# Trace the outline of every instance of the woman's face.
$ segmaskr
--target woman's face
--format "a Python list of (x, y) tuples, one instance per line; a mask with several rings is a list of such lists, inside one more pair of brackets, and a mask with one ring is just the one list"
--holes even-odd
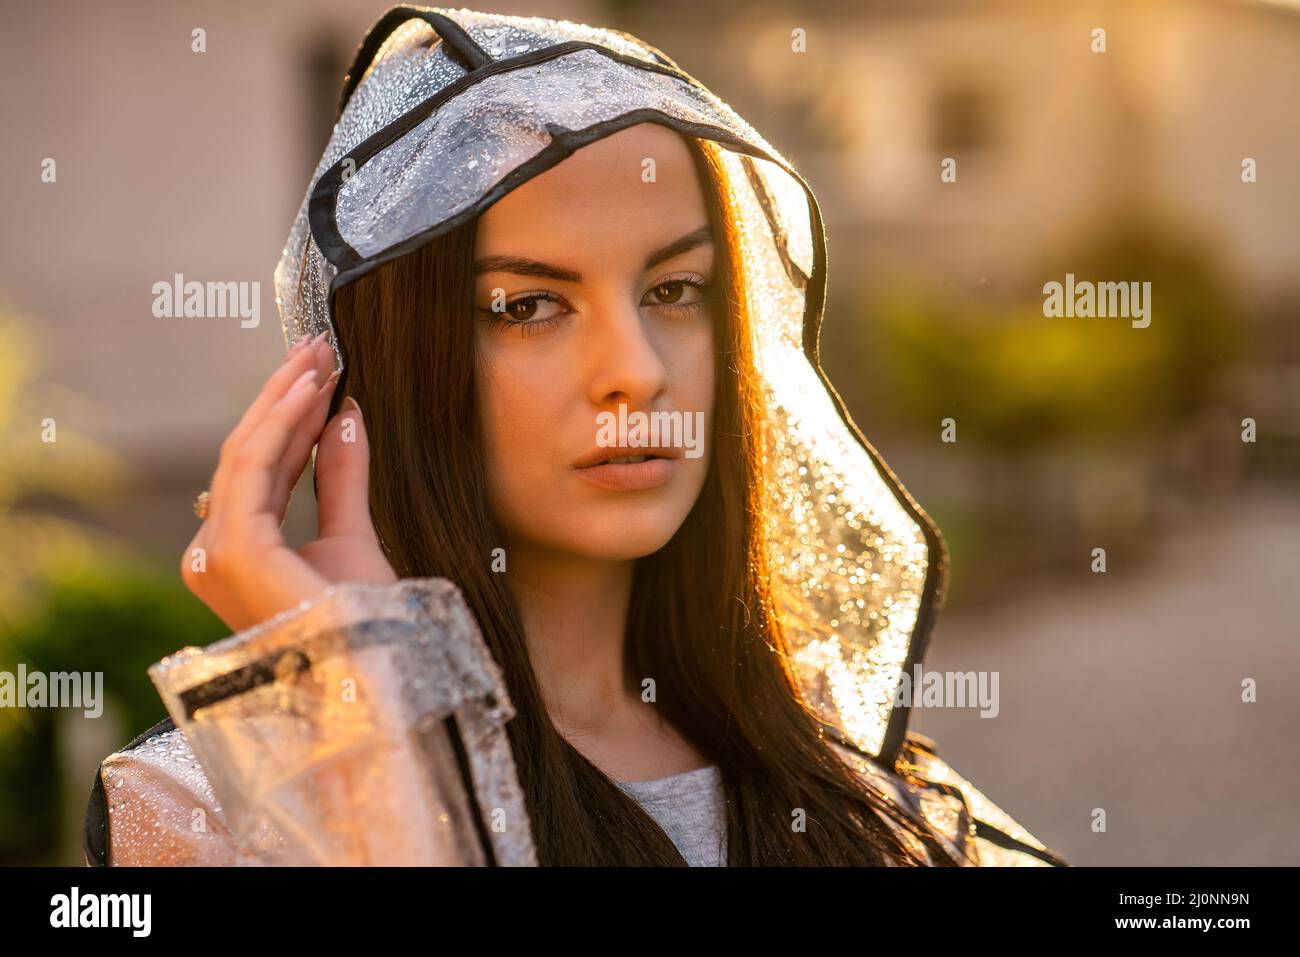
[[(475, 247), (477, 387), (485, 434), (489, 491), (495, 515), (511, 545), (560, 555), (622, 560), (648, 555), (665, 545), (682, 523), (701, 490), (708, 465), (714, 377), (713, 318), (703, 285), (712, 282), (714, 254), (704, 193), (686, 141), (665, 127), (645, 122), (594, 142), (505, 196), (480, 216)], [(644, 462), (601, 464), (604, 460), (650, 454)]]

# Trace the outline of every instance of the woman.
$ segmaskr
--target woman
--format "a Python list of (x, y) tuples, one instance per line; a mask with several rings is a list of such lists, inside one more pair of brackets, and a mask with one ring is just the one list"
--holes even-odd
[[(287, 338), (302, 336), (223, 445), (199, 532), (181, 562), (186, 584), (241, 637), (263, 637), (348, 588), (379, 596), (450, 580), (469, 611), (502, 681), (509, 755), (491, 764), (526, 809), (512, 845), (479, 826), (488, 859), (547, 864), (797, 864), (932, 865), (1061, 862), (940, 761), (891, 700), (901, 675), (919, 661), (942, 589), (945, 559), (937, 532), (849, 422), (815, 357), (826, 271), (820, 214), (808, 187), (767, 142), (659, 51), (623, 34), (554, 21), (402, 7), (389, 12), (363, 42), (345, 88), (340, 119), (276, 274)], [(232, 863), (249, 841), (243, 804), (232, 831), (202, 771), (221, 773), (216, 747), (196, 762), (182, 729), (164, 721), (151, 749), (130, 745), (104, 763), (87, 821), (90, 863)], [(285, 507), (313, 448), (320, 536), (295, 552), (279, 536)], [(177, 823), (197, 805), (213, 823), (194, 837)], [(164, 669), (154, 674), (174, 717), (196, 719), (169, 691)], [(473, 733), (464, 771), (490, 746)]]

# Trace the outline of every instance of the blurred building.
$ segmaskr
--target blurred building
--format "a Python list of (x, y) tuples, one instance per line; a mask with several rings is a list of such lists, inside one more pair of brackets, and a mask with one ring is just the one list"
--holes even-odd
[[(1300, 92), (1300, 4), (1255, 0), (1127, 0), (1123, 3), (944, 0), (815, 2), (795, 4), (746, 4), (744, 17), (716, 7), (707, 30), (690, 27), (702, 13), (692, 4), (658, 4), (637, 25), (757, 121), (796, 162), (819, 194), (827, 218), (834, 264), (884, 275), (901, 263), (961, 282), (1013, 277), (1044, 247), (1113, 209), (1140, 203), (1177, 210), (1222, 240), (1226, 258), (1251, 291), (1267, 302), (1299, 296), (1300, 194), (1288, 181), (1300, 158), (1300, 125), (1280, 122), (1281, 112)], [(940, 165), (945, 156), (956, 159), (957, 185), (941, 182)], [(1244, 158), (1256, 160), (1259, 181), (1248, 186), (1240, 178)], [(1093, 30), (1105, 30), (1105, 53), (1095, 53)], [(804, 31), (804, 53), (791, 51), (795, 30)]]

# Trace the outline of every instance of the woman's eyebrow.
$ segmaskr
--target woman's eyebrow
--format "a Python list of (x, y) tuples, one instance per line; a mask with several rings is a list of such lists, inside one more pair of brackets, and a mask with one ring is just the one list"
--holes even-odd
[[(473, 269), (475, 275), (492, 272), (505, 272), (520, 275), (554, 279), (560, 281), (578, 283), (583, 280), (578, 272), (538, 260), (508, 255), (496, 255), (474, 260)], [(643, 269), (648, 270), (665, 261), (711, 241), (712, 237), (710, 226), (704, 225), (651, 253), (647, 258)]]
[(653, 252), (648, 256), (642, 271), (648, 271), (660, 263), (711, 241), (712, 235), (710, 226), (706, 224)]

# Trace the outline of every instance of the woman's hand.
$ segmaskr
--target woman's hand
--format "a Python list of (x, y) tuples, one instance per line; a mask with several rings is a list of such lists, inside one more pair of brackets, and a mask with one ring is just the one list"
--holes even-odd
[[(324, 423), (337, 374), (330, 375), (334, 353), (321, 334), (313, 341), (299, 340), (223, 443), (211, 486), (208, 514), (181, 560), (181, 574), (186, 586), (236, 633), (319, 594), (332, 582), (388, 583), (398, 580), (381, 548), (370, 517), (368, 497), (369, 450), (362, 415), (350, 396), (328, 424)], [(280, 531), (294, 486), (307, 465), (312, 447), (317, 444), (316, 463), (318, 506), (318, 538), (295, 550), (288, 547)]]

